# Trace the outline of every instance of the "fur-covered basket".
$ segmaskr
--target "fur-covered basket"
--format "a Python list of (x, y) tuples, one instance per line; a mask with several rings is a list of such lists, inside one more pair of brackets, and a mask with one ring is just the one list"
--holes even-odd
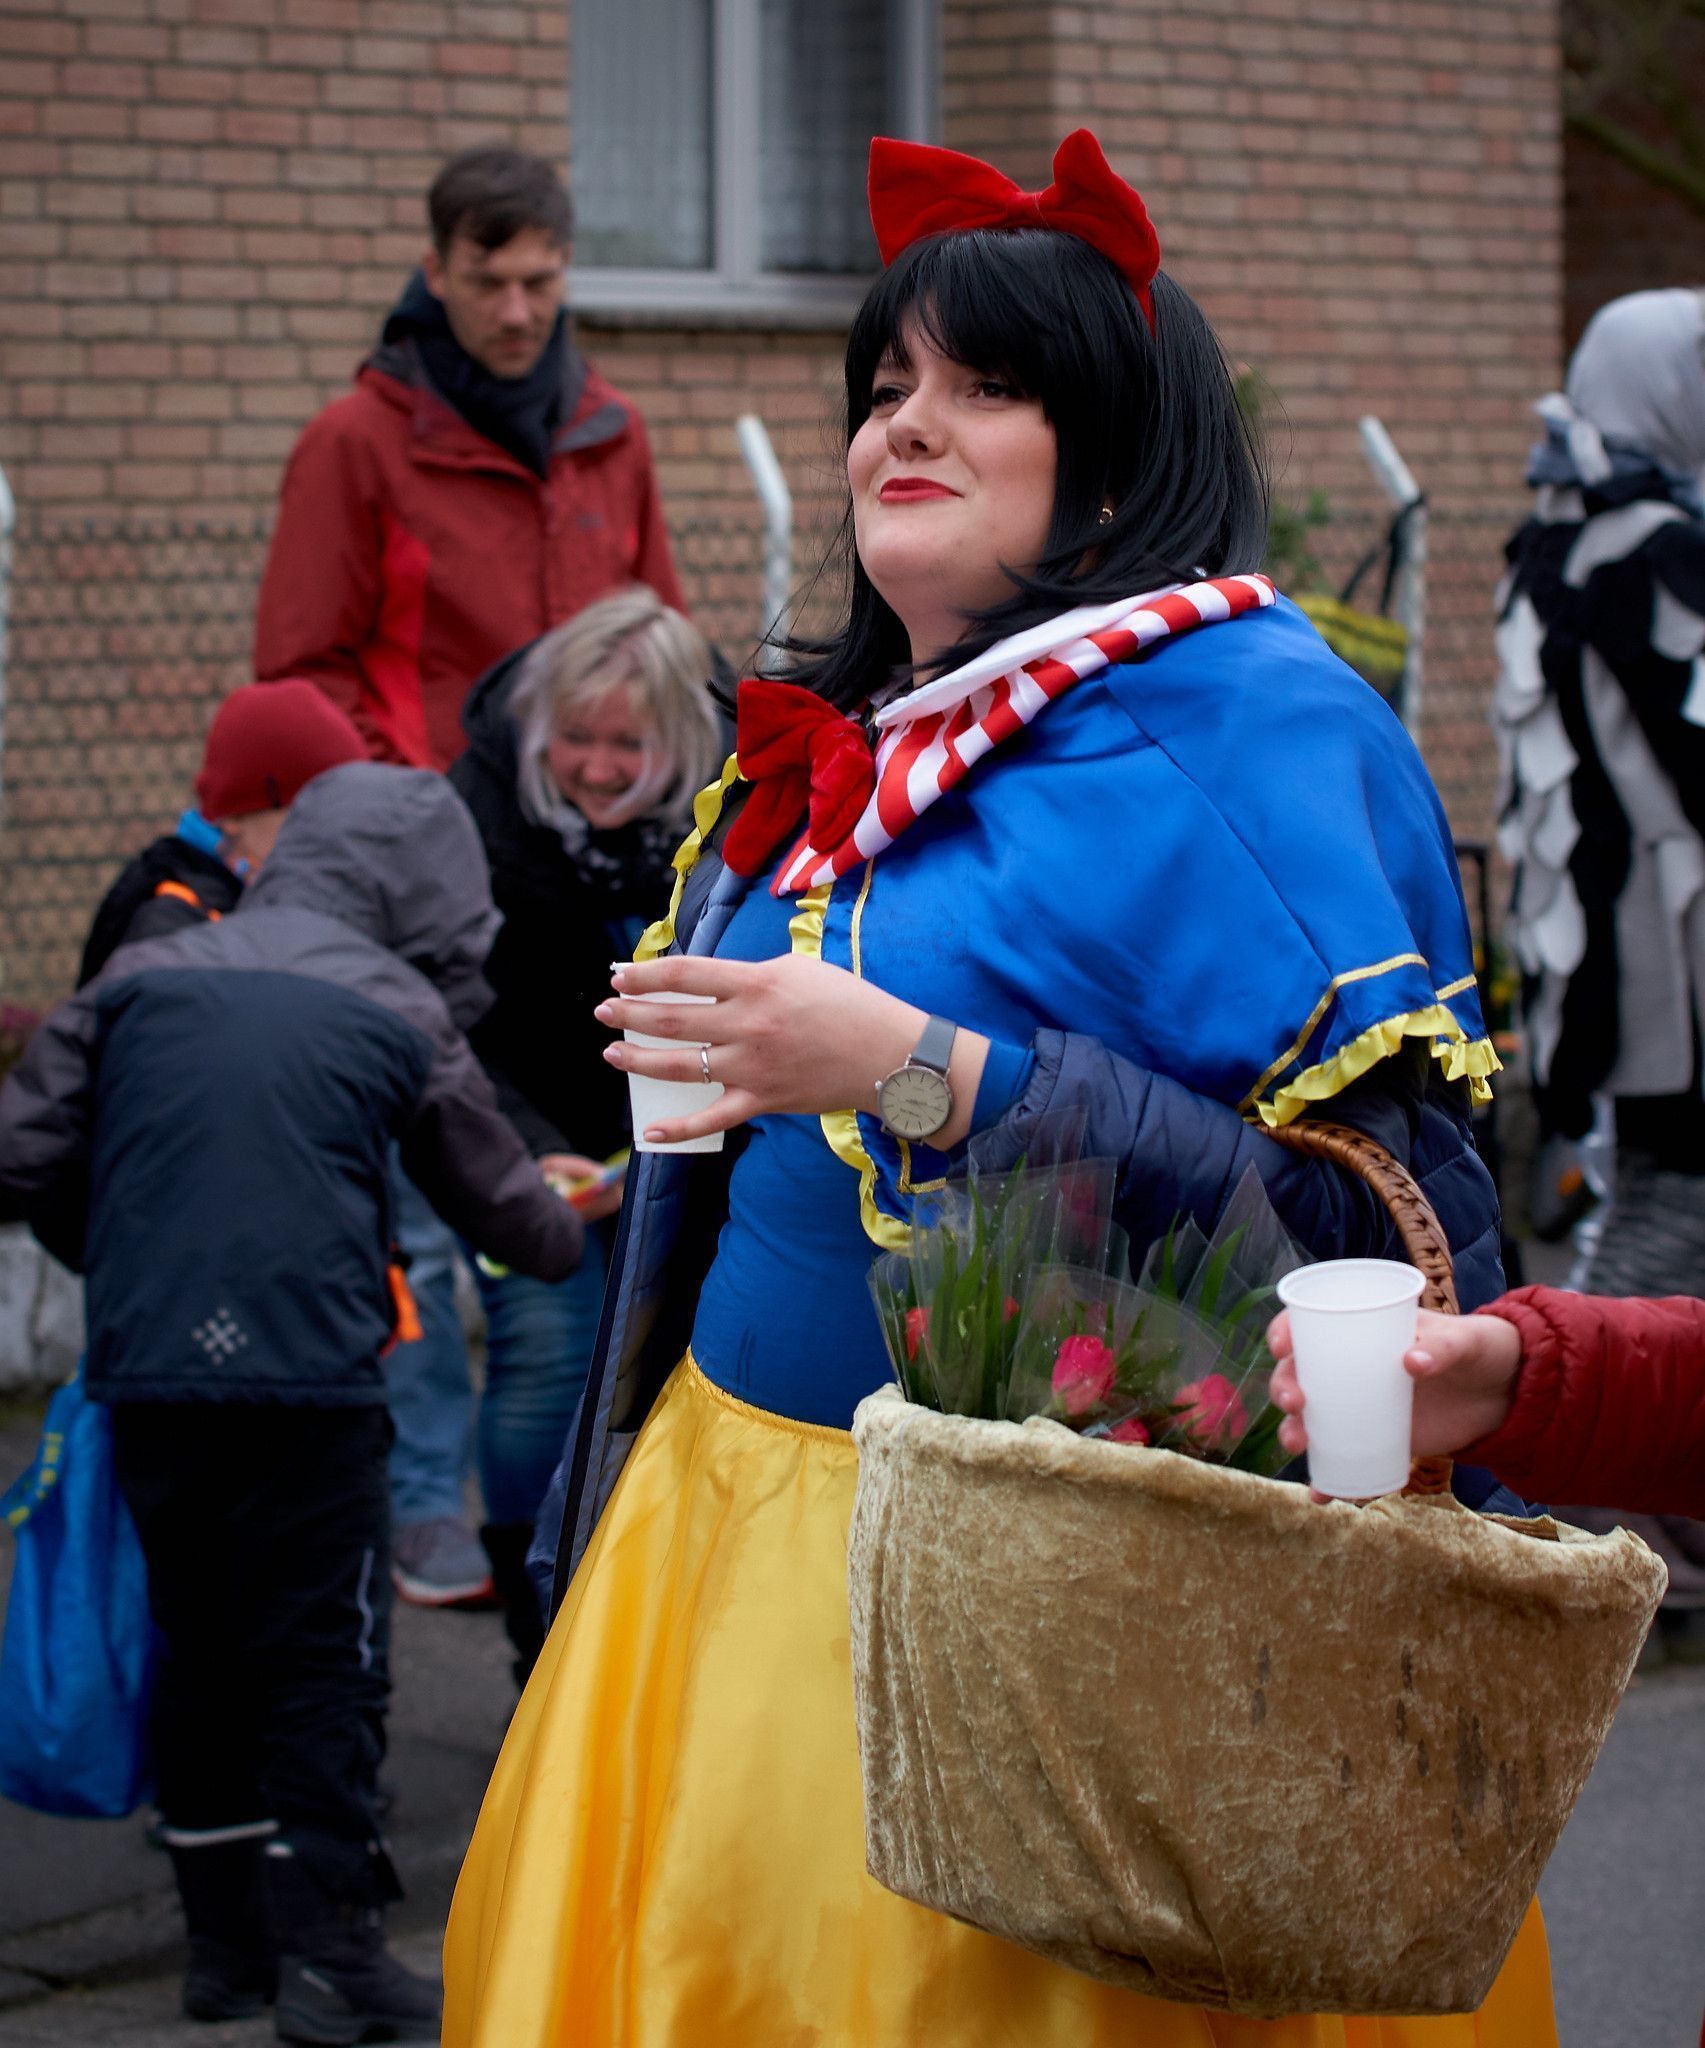
[[(1471, 1514), (1446, 1492), (1422, 1491), (1366, 1507), (1312, 1503), (1303, 1489), (1157, 1451), (1086, 1439), (1044, 1418), (1017, 1425), (938, 1415), (887, 1389), (862, 1403), (853, 1424), (860, 1471), (850, 1539), (852, 1657), (870, 1873), (891, 1890), (1095, 1976), (1150, 1994), (1265, 2017), (1304, 2012), (1440, 2013), (1475, 2009), (1487, 1994), (1606, 1734), (1664, 1586), (1663, 1567), (1637, 1538)], [(1435, 1302), (1455, 1306), (1437, 1266), (1437, 1226), (1411, 1181), (1407, 1245), (1433, 1267)]]

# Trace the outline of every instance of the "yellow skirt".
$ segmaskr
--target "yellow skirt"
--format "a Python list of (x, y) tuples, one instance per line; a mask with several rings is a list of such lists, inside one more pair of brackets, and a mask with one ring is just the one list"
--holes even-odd
[(723, 1395), (689, 1361), (676, 1371), (631, 1455), (510, 1728), (457, 1889), (445, 1945), (445, 2048), (925, 2048), (1441, 2048), (1556, 2048), (1547, 1951), (1537, 1903), (1481, 2012), (1445, 2019), (1298, 2018), (1264, 2023), (1157, 2001), (1098, 1983), (888, 1893), (866, 1874), (850, 1671), (845, 1552), (857, 1457), (846, 1433), (782, 1420)]

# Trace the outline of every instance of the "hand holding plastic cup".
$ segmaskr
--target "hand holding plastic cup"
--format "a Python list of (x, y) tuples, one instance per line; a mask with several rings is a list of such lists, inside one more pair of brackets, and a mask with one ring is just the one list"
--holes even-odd
[(1414, 1385), (1401, 1361), (1414, 1342), (1424, 1276), (1414, 1266), (1394, 1261), (1349, 1258), (1307, 1266), (1280, 1279), (1277, 1291), (1288, 1312), (1297, 1377), (1304, 1398), (1310, 1483), (1319, 1492), (1336, 1498), (1367, 1499), (1400, 1491), (1409, 1480)]
[[(634, 1148), (641, 1152), (680, 1153), (713, 1153), (723, 1149), (724, 1133), (720, 1130), (695, 1138), (666, 1143), (647, 1140), (643, 1133), (655, 1124), (697, 1113), (713, 1105), (724, 1093), (721, 1083), (682, 1082), (657, 1079), (628, 1070)], [(714, 1002), (713, 997), (672, 992), (641, 993), (624, 990), (625, 1000), (680, 1005)], [(629, 1029), (624, 1032), (625, 1040), (639, 1047), (675, 1051), (697, 1049), (696, 1042), (660, 1038)]]

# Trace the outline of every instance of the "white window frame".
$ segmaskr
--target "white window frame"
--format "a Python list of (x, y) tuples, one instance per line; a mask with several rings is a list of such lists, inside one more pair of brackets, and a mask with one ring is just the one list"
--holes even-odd
[[(760, 268), (760, 0), (712, 0), (712, 242), (715, 260), (710, 269), (628, 268), (573, 265), (568, 292), (575, 311), (596, 320), (676, 325), (685, 320), (722, 325), (840, 326), (849, 321), (868, 288), (869, 276), (769, 271)], [(941, 51), (940, 0), (893, 0), (900, 20), (890, 57), (898, 131), (908, 139), (935, 140), (939, 132)]]

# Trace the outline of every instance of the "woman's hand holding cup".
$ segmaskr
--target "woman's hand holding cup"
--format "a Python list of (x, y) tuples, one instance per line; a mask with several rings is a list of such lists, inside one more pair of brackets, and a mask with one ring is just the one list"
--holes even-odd
[[(790, 955), (760, 963), (676, 956), (616, 968), (611, 979), (616, 993), (596, 1008), (597, 1018), (613, 1031), (639, 1031), (656, 1042), (648, 1046), (619, 1040), (604, 1050), (607, 1061), (630, 1074), (701, 1086), (707, 1078), (722, 1090), (718, 1099), (685, 1115), (662, 1118), (635, 1133), (641, 1147), (673, 1146), (721, 1132), (763, 1113), (816, 1114), (876, 1107), (875, 1084), (906, 1062), (924, 1027), (927, 1013), (843, 969), (804, 956)], [(961, 1029), (949, 1073), (955, 1099), (954, 1116), (934, 1142), (949, 1147), (965, 1135), (988, 1047), (988, 1040)], [(671, 993), (692, 999), (675, 1008), (654, 998)]]

